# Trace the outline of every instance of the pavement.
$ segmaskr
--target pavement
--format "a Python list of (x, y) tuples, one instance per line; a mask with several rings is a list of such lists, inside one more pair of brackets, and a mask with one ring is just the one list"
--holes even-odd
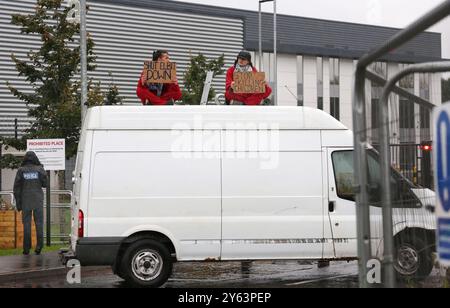
[(61, 263), (58, 252), (51, 252), (49, 253), (44, 253), (38, 256), (31, 254), (28, 256), (21, 255), (13, 256), (6, 256), (0, 257), (0, 283), (10, 281), (16, 279), (23, 279), (44, 277), (48, 275), (52, 275), (66, 273), (66, 268)]

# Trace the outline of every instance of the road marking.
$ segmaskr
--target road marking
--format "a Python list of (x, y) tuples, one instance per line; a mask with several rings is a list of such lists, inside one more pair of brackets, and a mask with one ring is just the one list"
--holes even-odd
[(286, 286), (294, 286), (308, 284), (313, 283), (330, 280), (335, 279), (351, 277), (359, 275), (357, 274), (346, 274), (348, 275), (335, 276), (331, 277), (323, 278), (312, 280), (303, 281), (295, 283), (286, 284)]

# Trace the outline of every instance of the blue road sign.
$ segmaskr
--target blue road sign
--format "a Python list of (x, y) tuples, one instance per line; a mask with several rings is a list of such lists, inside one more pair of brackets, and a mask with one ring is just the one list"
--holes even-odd
[(437, 189), (437, 203), (436, 210), (438, 227), (437, 228), (438, 236), (437, 240), (440, 263), (444, 265), (450, 266), (450, 104), (446, 104), (441, 107), (436, 109), (434, 113), (434, 145), (435, 174)]

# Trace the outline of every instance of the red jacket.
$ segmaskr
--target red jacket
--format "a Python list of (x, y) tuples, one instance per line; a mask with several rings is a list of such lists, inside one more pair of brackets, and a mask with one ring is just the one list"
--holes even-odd
[[(226, 82), (226, 92), (225, 96), (228, 101), (235, 100), (242, 102), (246, 105), (260, 105), (262, 101), (270, 96), (273, 90), (266, 84), (266, 92), (261, 94), (257, 93), (258, 94), (237, 94), (233, 92), (231, 85), (234, 80), (233, 75), (235, 71), (235, 67), (233, 66), (227, 71)], [(253, 68), (253, 72), (257, 72), (256, 68)]]
[(141, 101), (144, 106), (147, 100), (149, 105), (167, 105), (172, 99), (175, 101), (182, 99), (182, 94), (178, 83), (170, 84), (164, 84), (162, 93), (160, 97), (158, 97), (156, 91), (151, 91), (147, 85), (142, 84), (141, 80), (143, 73), (142, 73), (138, 83), (136, 92)]

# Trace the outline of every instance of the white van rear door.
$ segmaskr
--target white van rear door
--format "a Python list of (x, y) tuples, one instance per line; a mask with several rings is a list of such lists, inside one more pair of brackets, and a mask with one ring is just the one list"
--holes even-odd
[(83, 152), (78, 152), (77, 155), (75, 169), (73, 173), (73, 179), (72, 177), (73, 185), (73, 194), (71, 202), (71, 247), (75, 252), (76, 244), (78, 237), (78, 215), (80, 207), (80, 203), (79, 201), (80, 197), (81, 175), (81, 167), (83, 156)]

